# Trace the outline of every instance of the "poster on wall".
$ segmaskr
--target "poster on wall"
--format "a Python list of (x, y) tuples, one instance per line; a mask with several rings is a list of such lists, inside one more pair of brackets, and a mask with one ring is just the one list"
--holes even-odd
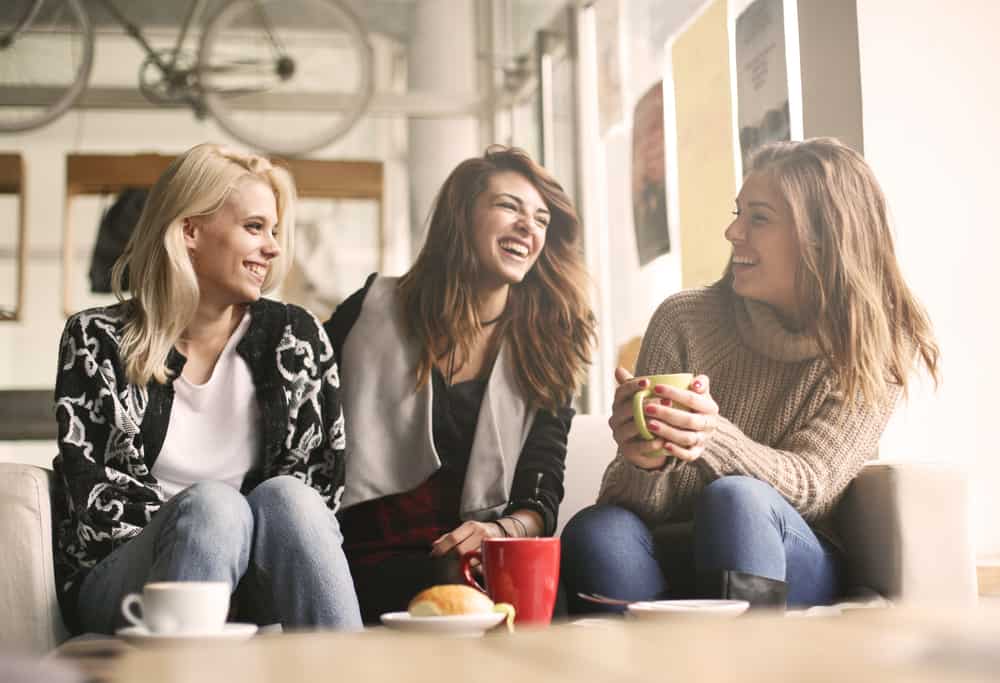
[(645, 92), (636, 105), (633, 117), (632, 162), (632, 193), (633, 215), (637, 247), (640, 265), (645, 265), (657, 257), (670, 251), (670, 243), (666, 201), (663, 85), (662, 80)]
[(782, 0), (755, 0), (737, 17), (735, 31), (735, 54), (737, 74), (737, 93), (739, 137), (744, 169), (753, 150), (765, 143), (790, 139), (789, 89), (786, 61), (783, 8)]
[(598, 0), (594, 6), (596, 31), (597, 85), (599, 128), (600, 134), (604, 135), (609, 129), (621, 121), (623, 117), (622, 88), (622, 74), (620, 48), (621, 13), (620, 0)]

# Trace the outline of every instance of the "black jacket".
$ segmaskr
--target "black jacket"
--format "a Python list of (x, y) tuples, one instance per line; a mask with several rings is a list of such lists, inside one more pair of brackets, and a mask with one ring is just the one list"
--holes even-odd
[[(75, 632), (77, 595), (86, 573), (120, 545), (137, 536), (164, 502), (164, 494), (151, 473), (168, 429), (174, 392), (171, 381), (138, 386), (127, 382), (119, 347), (128, 303), (79, 312), (67, 321), (61, 340), (55, 395), (59, 453), (53, 462), (56, 478), (53, 502), (57, 594), (67, 626)], [(339, 396), (339, 375), (332, 348), (319, 322), (302, 308), (262, 299), (250, 305), (251, 323), (236, 351), (249, 365), (260, 410), (260, 451), (254, 468), (245, 477), (241, 490), (246, 494), (264, 479), (280, 475), (293, 475), (318, 491), (335, 513), (343, 491), (345, 446), (344, 425)], [(176, 378), (187, 360), (173, 349), (166, 363)]]
[[(568, 433), (576, 411), (568, 404), (554, 413), (542, 409), (538, 410), (518, 459), (511, 487), (510, 497), (504, 515), (520, 509), (532, 509), (541, 516), (543, 521), (543, 535), (554, 535), (557, 526), (559, 506), (564, 496), (564, 480)], [(360, 315), (365, 297), (376, 277), (374, 273), (367, 280), (364, 287), (347, 298), (324, 325), (339, 359), (349, 333)], [(434, 393), (434, 413), (438, 415), (443, 408), (441, 392)], [(438, 420), (434, 419), (434, 430), (438, 429)]]

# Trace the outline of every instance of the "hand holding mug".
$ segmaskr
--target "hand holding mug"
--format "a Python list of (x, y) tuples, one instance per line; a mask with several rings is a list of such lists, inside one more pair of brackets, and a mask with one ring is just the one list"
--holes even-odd
[[(511, 537), (507, 538), (488, 538), (483, 541), (481, 548), (462, 555), (462, 571), (467, 584), (487, 594), (494, 603), (510, 603), (515, 609), (515, 622), (519, 625), (545, 625), (551, 621), (558, 588), (560, 556), (560, 539), (553, 537)], [(471, 571), (473, 565), (477, 560), (482, 564), (485, 588), (477, 582)]]
[[(700, 457), (714, 430), (719, 408), (709, 393), (709, 378), (704, 375), (693, 377), (688, 388), (654, 382), (658, 377), (665, 380), (665, 376), (634, 377), (621, 367), (616, 372), (616, 379), (619, 383), (609, 424), (623, 457), (636, 466), (645, 469), (658, 469), (663, 467), (668, 456), (674, 456), (686, 461), (692, 461)], [(645, 392), (660, 399), (655, 402), (645, 402)]]
[(453, 551), (460, 556), (480, 548), (484, 539), (503, 536), (501, 530), (493, 523), (487, 523), (469, 520), (465, 522), (455, 529), (441, 536), (432, 543), (431, 557), (439, 557)]

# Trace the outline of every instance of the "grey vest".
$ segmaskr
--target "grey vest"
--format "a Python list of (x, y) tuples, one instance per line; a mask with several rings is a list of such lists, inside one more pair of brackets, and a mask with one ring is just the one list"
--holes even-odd
[[(432, 381), (428, 381), (418, 392), (414, 390), (419, 351), (405, 333), (398, 316), (396, 293), (398, 278), (378, 277), (367, 291), (360, 314), (345, 341), (339, 362), (341, 367), (341, 393), (347, 431), (346, 479), (342, 505), (345, 509), (362, 502), (415, 489), (442, 466), (432, 439)], [(484, 521), (500, 516), (508, 502), (516, 465), (534, 419), (535, 409), (528, 407), (519, 388), (506, 343), (502, 344), (488, 380), (480, 410), (461, 499), (460, 518)]]

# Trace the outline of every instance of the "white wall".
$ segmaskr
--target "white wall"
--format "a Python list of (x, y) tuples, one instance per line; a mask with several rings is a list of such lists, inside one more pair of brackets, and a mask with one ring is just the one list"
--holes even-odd
[(997, 169), (1000, 164), (1000, 79), (997, 75), (1000, 53), (995, 27), (1000, 25), (1000, 4), (992, 0), (965, 0), (944, 5), (936, 0), (858, 2), (859, 41), (866, 155), (882, 183), (894, 214), (900, 259), (909, 282), (930, 311), (943, 352), (944, 383), (936, 395), (924, 386), (896, 415), (883, 439), (883, 457), (917, 460), (946, 460), (968, 467), (971, 476), (978, 555), (1000, 555), (1000, 471), (996, 412), (1000, 407), (1000, 354), (996, 351), (1000, 327), (991, 293), (996, 291), (997, 256), (1000, 252), (997, 197)]

